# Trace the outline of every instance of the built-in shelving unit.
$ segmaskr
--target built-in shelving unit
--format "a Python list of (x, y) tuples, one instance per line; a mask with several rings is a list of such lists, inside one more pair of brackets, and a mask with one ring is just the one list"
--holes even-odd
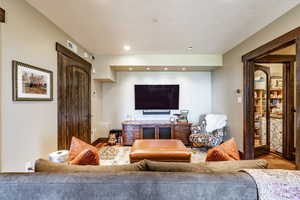
[(283, 92), (282, 88), (271, 88), (270, 91), (270, 114), (271, 118), (275, 118), (278, 119), (282, 118), (282, 110), (283, 96)]

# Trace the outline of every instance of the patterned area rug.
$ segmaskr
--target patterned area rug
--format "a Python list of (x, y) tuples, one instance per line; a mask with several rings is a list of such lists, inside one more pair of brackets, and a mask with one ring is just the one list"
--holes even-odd
[[(104, 146), (106, 147), (102, 147), (99, 151), (100, 159), (100, 165), (118, 165), (129, 164), (129, 155), (131, 147), (117, 146)], [(198, 149), (192, 148), (194, 149), (188, 148), (189, 150), (192, 154), (191, 159), (191, 163), (198, 163), (204, 161), (205, 161), (206, 156), (206, 152), (201, 150), (202, 149)]]
[(258, 189), (259, 195), (260, 200), (300, 200), (300, 172), (295, 170), (291, 170), (269, 169), (246, 169), (242, 171), (244, 171), (253, 177), (256, 183)]

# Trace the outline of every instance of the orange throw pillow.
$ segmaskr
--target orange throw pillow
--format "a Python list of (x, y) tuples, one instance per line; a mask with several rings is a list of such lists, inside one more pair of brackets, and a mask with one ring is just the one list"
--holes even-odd
[(98, 154), (89, 149), (85, 149), (85, 150), (78, 154), (74, 159), (69, 162), (72, 165), (99, 165), (99, 158)]
[(240, 160), (240, 157), (237, 145), (234, 139), (235, 138), (233, 138), (229, 140), (220, 145), (217, 146), (209, 150), (206, 158), (206, 161), (221, 161), (236, 160)]
[[(83, 141), (75, 137), (72, 137), (72, 138), (69, 155), (69, 159), (70, 163), (82, 152), (86, 150), (90, 150), (94, 154), (93, 156), (95, 157), (95, 161), (91, 161), (90, 165), (99, 165), (99, 160), (98, 149), (95, 147), (91, 145), (90, 145)], [(92, 153), (88, 152), (84, 152), (86, 153), (82, 153), (81, 157), (82, 155), (85, 160), (88, 155), (88, 157), (92, 157), (89, 155)], [(78, 157), (76, 162), (78, 162)]]

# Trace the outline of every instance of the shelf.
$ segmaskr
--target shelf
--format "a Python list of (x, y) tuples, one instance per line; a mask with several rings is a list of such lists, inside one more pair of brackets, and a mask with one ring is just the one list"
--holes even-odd
[(270, 91), (282, 91), (282, 88), (271, 88)]

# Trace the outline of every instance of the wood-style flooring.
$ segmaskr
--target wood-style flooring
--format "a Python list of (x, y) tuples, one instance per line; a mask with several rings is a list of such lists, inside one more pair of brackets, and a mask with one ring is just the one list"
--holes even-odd
[(270, 154), (261, 156), (257, 159), (263, 159), (268, 161), (268, 168), (271, 169), (283, 169), (292, 170), (296, 170), (296, 166), (295, 163), (284, 159), (278, 155), (271, 153)]

